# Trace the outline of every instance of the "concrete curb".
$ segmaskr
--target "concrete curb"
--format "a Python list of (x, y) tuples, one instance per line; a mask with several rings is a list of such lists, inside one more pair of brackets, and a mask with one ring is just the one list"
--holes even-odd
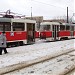
[[(28, 61), (24, 61), (20, 63), (14, 64), (9, 66), (3, 67), (5, 68), (0, 68), (0, 75), (5, 74), (9, 72), (10, 72), (23, 68), (27, 67), (31, 65), (45, 61), (60, 55), (63, 55), (65, 53), (65, 54), (71, 52), (71, 51), (75, 51), (75, 50), (71, 48), (72, 49), (65, 50), (65, 52), (62, 52), (59, 54), (59, 53), (51, 55), (49, 55), (42, 57), (32, 60)], [(75, 69), (75, 66), (73, 66), (74, 67)], [(66, 72), (68, 72), (67, 70)], [(71, 69), (72, 69), (72, 68), (71, 67)], [(61, 75), (62, 75), (62, 74), (61, 73)]]

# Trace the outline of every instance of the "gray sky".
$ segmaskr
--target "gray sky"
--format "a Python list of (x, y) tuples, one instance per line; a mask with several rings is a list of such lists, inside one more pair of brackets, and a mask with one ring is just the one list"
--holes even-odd
[(56, 18), (61, 16), (65, 16), (66, 14), (67, 5), (69, 8), (69, 16), (72, 16), (74, 12), (74, 0), (1, 0), (0, 3), (0, 12), (3, 12), (8, 10), (9, 9), (13, 12), (21, 14), (28, 16), (30, 16), (31, 14), (31, 6), (32, 8), (32, 15), (34, 16), (44, 16), (44, 19), (47, 19)]

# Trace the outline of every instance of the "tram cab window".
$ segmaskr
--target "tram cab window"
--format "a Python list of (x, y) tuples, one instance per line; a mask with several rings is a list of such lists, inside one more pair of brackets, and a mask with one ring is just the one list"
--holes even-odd
[(24, 31), (24, 27), (25, 29), (24, 24), (25, 23), (15, 23), (14, 21), (13, 26), (13, 31)]
[(51, 29), (50, 26), (51, 25), (41, 25), (40, 28), (41, 31), (47, 31)]
[(4, 30), (7, 31), (11, 31), (11, 27), (10, 23), (0, 23), (0, 31), (3, 31), (3, 28), (4, 26)]
[(60, 30), (65, 30), (65, 26), (64, 25), (60, 25)]
[(66, 25), (66, 30), (70, 30), (70, 26)]

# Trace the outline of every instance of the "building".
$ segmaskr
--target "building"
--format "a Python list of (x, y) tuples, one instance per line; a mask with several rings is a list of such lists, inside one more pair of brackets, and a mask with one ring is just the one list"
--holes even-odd
[(43, 22), (43, 16), (36, 16), (32, 17), (26, 17), (26, 19), (29, 19), (36, 20), (37, 25), (37, 29), (38, 31), (40, 27), (40, 23)]

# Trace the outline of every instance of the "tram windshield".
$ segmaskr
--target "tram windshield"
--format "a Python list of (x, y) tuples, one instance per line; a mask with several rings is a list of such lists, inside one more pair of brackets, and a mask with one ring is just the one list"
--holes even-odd
[(40, 27), (40, 31), (49, 31), (51, 29), (50, 26), (51, 25), (41, 25)]
[(6, 22), (1, 22), (0, 25), (0, 31), (4, 31), (3, 30), (7, 31), (11, 31), (11, 24), (8, 22), (4, 23)]

